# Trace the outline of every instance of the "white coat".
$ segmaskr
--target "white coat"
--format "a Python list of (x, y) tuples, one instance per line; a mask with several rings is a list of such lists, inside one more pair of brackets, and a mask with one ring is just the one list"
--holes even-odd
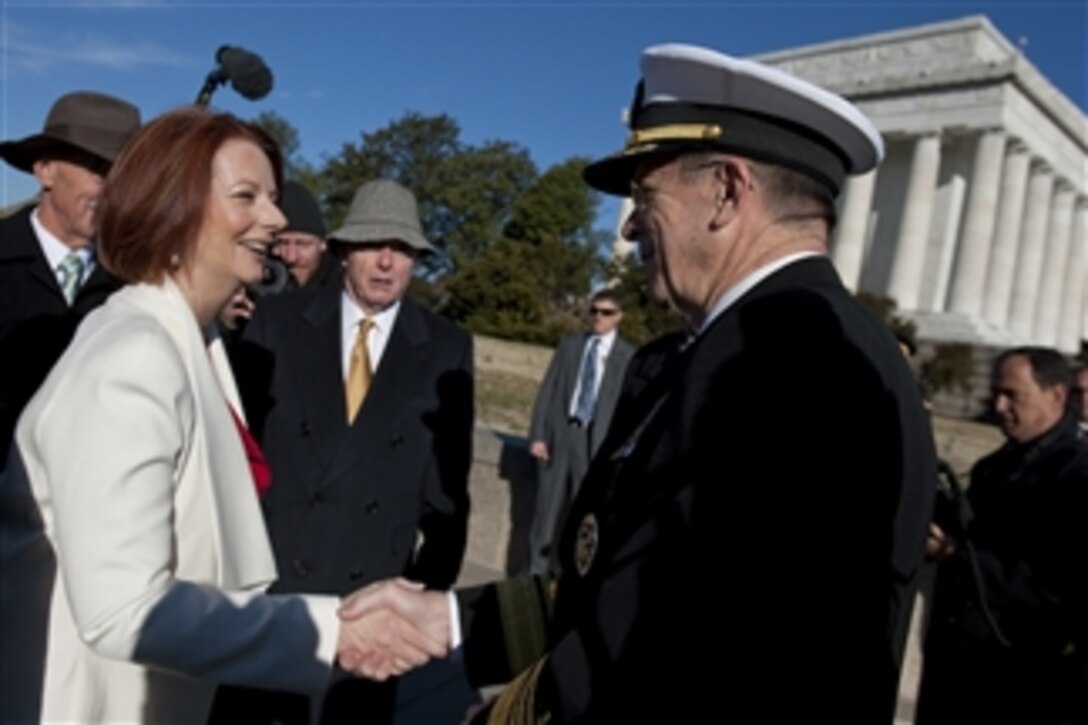
[(2, 722), (55, 721), (102, 722), (203, 722), (217, 683), (230, 683), (306, 692), (320, 691), (327, 682), (338, 633), (336, 597), (264, 595), (276, 574), (249, 465), (225, 400), (238, 398), (218, 340), (209, 345), (179, 288), (169, 279), (161, 285), (134, 285), (122, 289), (83, 322), (74, 340), (20, 418), (6, 480), (0, 481), (0, 715)]

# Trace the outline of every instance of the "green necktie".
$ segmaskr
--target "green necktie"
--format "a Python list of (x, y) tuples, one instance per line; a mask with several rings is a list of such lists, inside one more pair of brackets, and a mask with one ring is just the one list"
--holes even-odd
[(85, 264), (81, 256), (75, 252), (70, 252), (57, 267), (58, 282), (68, 304), (72, 304), (81, 283)]

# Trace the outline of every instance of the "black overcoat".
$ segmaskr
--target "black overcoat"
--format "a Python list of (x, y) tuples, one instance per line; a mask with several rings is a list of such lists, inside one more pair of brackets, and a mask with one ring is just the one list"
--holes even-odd
[(1077, 439), (1077, 423), (1069, 416), (1044, 435), (1026, 444), (1010, 442), (974, 465), (967, 494), (969, 505), (962, 515), (966, 529), (955, 519), (939, 522), (959, 543), (954, 556), (940, 564), (926, 647), (917, 723), (997, 722), (1088, 723), (1088, 529), (1083, 522), (1088, 506), (1088, 446)]
[(235, 355), (238, 383), (251, 426), (271, 466), (273, 483), (263, 502), (279, 575), (273, 591), (346, 594), (367, 583), (393, 576), (407, 575), (434, 588), (449, 588), (457, 577), (466, 543), (473, 415), (472, 342), (466, 331), (404, 299), (364, 403), (352, 426), (346, 422), (340, 336), (341, 285), (329, 285), (271, 296), (260, 302)]
[(4, 465), (16, 422), (25, 405), (37, 390), (70, 341), (79, 323), (88, 312), (102, 304), (119, 285), (100, 265), (96, 266), (79, 290), (72, 305), (67, 304), (56, 278), (34, 233), (30, 218), (34, 205), (29, 205), (0, 221), (0, 471)]

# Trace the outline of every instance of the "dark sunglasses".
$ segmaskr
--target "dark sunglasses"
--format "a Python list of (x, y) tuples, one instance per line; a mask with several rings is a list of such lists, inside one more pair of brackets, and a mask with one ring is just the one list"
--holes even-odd
[(590, 315), (599, 315), (607, 317), (610, 317), (618, 314), (619, 310), (615, 308), (603, 308), (594, 306), (590, 308)]

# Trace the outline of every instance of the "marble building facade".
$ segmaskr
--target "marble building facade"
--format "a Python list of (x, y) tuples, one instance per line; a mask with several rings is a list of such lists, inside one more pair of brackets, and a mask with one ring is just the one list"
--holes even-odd
[[(1088, 117), (1056, 88), (983, 15), (756, 56), (758, 60), (801, 76), (850, 99), (873, 120), (885, 140), (887, 156), (876, 172), (849, 180), (840, 199), (839, 223), (831, 242), (831, 256), (846, 286), (895, 299), (899, 313), (915, 321), (921, 338), (936, 341), (961, 341), (987, 345), (1042, 344), (1073, 353), (1088, 334), (1086, 283), (1088, 233)], [(1070, 50), (1071, 62), (1083, 62), (1083, 48)]]

